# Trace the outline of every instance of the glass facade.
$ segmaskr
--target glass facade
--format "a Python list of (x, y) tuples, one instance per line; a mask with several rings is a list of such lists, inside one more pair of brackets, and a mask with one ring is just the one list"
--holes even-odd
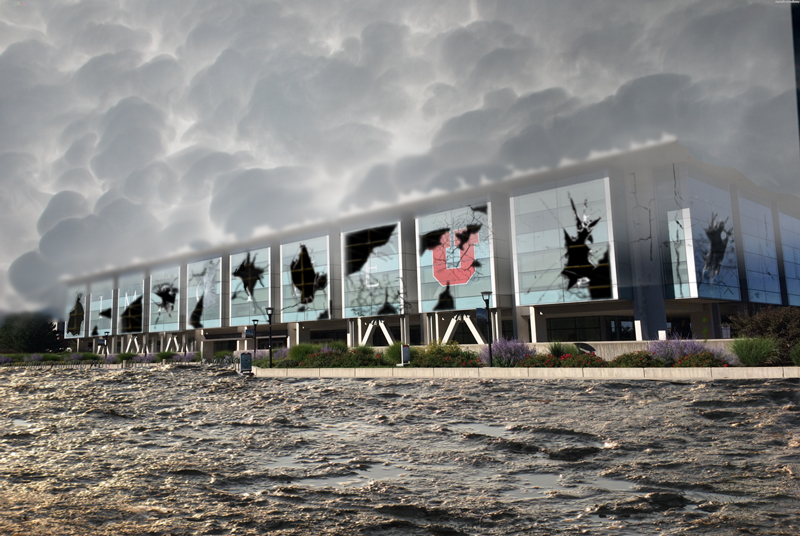
[(613, 228), (610, 223), (609, 178), (602, 178), (571, 184), (565, 184), (514, 197), (513, 202), (515, 253), (515, 270), (517, 278), (517, 304), (532, 305), (614, 299), (618, 298), (614, 260)]
[(117, 333), (122, 334), (141, 333), (143, 330), (143, 306), (144, 276), (141, 274), (132, 274), (119, 277), (118, 302)]
[(187, 276), (186, 317), (187, 329), (196, 329), (221, 327), (221, 301), (220, 297), (221, 289), (221, 259), (220, 257), (188, 264), (187, 269)]
[(756, 303), (782, 304), (774, 228), (771, 208), (740, 196), (739, 202), (746, 275), (749, 300)]
[(740, 300), (740, 294), (730, 193), (726, 190), (689, 177), (688, 181), (691, 209), (692, 248), (694, 257), (695, 276), (697, 283), (697, 295), (702, 298), (713, 298), (729, 300)]
[(86, 289), (85, 285), (71, 286), (68, 291), (69, 300), (66, 312), (65, 335), (65, 339), (76, 338), (85, 336), (85, 322), (87, 311)]
[(149, 331), (154, 332), (179, 331), (179, 310), (175, 305), (180, 303), (180, 268), (176, 266), (171, 268), (153, 271), (150, 277), (150, 313), (149, 317), (150, 325)]
[(394, 224), (344, 233), (342, 242), (344, 265), (343, 276), (344, 317), (357, 317), (403, 314), (403, 304), (400, 271), (400, 249), (399, 224)]
[(113, 280), (109, 279), (104, 281), (91, 282), (91, 289), (89, 313), (90, 336), (102, 336), (112, 331), (113, 286)]
[(795, 218), (779, 212), (779, 219), (785, 275), (788, 298), (789, 305), (800, 306), (800, 219)]
[(231, 283), (230, 306), (230, 326), (251, 325), (254, 318), (266, 322), (266, 314), (264, 309), (271, 306), (270, 299), (270, 262), (271, 248), (266, 248), (230, 255), (230, 279)]
[(283, 322), (295, 322), (326, 319), (330, 318), (328, 277), (329, 271), (328, 236), (281, 245), (281, 273), (282, 277), (281, 310)]
[[(472, 207), (468, 206), (423, 217), (417, 219), (418, 275), (420, 302), (420, 312), (473, 309), (486, 306), (480, 292), (492, 290), (491, 260), (492, 255), (491, 234), (489, 223), (489, 205)], [(493, 300), (489, 305), (495, 307)]]

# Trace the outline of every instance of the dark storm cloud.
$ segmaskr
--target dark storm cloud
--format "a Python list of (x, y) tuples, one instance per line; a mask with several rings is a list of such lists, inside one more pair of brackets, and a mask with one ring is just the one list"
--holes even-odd
[(793, 96), (793, 64), (788, 7), (769, 2), (672, 0), (664, 2), (483, 0), (294, 1), (217, 3), (156, 1), (122, 4), (91, 0), (4, 8), (0, 13), (0, 193), (3, 203), (0, 269), (0, 303), (47, 302), (42, 286), (25, 280), (25, 274), (70, 275), (218, 242), (230, 234), (243, 238), (257, 231), (335, 216), (337, 208), (396, 202), (400, 196), (499, 180), (516, 171), (550, 167), (674, 135), (704, 161), (734, 167), (764, 186), (796, 193), (797, 140)]

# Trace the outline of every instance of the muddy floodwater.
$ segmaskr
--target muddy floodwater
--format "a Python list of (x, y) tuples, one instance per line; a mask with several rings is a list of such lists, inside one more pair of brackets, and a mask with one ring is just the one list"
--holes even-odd
[(272, 379), (244, 377), (212, 365), (128, 370), (1, 370), (0, 378), (0, 535), (211, 535), (234, 534), (307, 535), (706, 534), (800, 535), (800, 380), (692, 382), (539, 380)]

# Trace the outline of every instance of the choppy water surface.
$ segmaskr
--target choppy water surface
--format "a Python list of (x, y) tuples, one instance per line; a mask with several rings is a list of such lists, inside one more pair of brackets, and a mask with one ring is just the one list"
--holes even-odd
[(252, 379), (216, 367), (156, 368), (125, 371), (97, 370), (31, 371), (5, 369), (0, 378), (0, 534), (50, 535), (309, 534), (442, 535), (535, 534), (800, 534), (800, 384), (797, 380), (686, 382), (532, 380)]

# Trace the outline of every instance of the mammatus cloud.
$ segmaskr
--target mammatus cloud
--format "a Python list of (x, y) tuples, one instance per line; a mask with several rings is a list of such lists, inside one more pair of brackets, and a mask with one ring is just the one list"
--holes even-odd
[(381, 2), (302, 0), (298, 1), (217, 3), (122, 2), (37, 3), (0, 8), (0, 221), (0, 309), (48, 306), (62, 312), (65, 295), (57, 279), (251, 235), (257, 231), (332, 217), (341, 210), (397, 200), (400, 195), (503, 179), (511, 173), (582, 160), (594, 152), (616, 150), (673, 135), (704, 161), (736, 168), (764, 187), (797, 194), (798, 141), (789, 7), (766, 1), (686, 0), (631, 4), (614, 1), (414, 0)]

